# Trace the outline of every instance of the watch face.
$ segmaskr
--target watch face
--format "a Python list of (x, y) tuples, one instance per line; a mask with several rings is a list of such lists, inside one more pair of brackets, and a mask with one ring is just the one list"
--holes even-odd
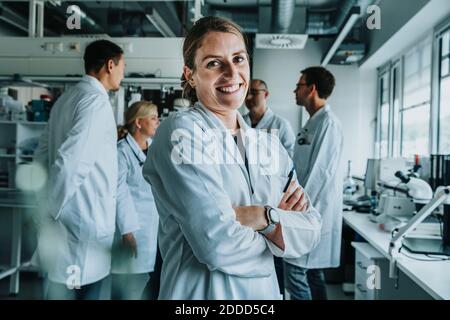
[(280, 220), (279, 215), (277, 211), (275, 209), (271, 208), (269, 212), (270, 218), (274, 224), (276, 224), (280, 223)]

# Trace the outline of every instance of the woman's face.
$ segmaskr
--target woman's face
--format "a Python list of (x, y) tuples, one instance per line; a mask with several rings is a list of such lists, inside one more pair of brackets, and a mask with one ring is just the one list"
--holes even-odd
[(136, 121), (136, 125), (141, 134), (148, 137), (153, 137), (155, 134), (160, 122), (159, 121), (158, 115), (159, 114), (155, 113), (147, 117), (137, 119)]
[(245, 99), (249, 81), (250, 73), (249, 63), (246, 48), (242, 38), (232, 33), (216, 32), (209, 32), (205, 37), (200, 48), (196, 51), (194, 71), (185, 66), (184, 70), (186, 78), (190, 80), (196, 91), (197, 97), (202, 104), (213, 112), (222, 114), (236, 109), (240, 107)]

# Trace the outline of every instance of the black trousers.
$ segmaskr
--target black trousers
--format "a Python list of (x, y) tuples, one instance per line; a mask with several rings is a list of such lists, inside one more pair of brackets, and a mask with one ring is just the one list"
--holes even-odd
[(150, 280), (144, 290), (142, 298), (144, 300), (157, 300), (158, 298), (160, 286), (160, 280), (162, 264), (162, 259), (161, 254), (158, 246), (157, 252), (154, 271), (150, 273)]

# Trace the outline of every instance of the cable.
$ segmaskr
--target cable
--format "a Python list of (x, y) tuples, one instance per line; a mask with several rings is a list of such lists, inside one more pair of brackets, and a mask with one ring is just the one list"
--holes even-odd
[(440, 256), (434, 256), (433, 258), (432, 254), (426, 254), (424, 255), (432, 259), (425, 259), (417, 258), (408, 254), (406, 254), (402, 249), (401, 247), (400, 251), (403, 255), (411, 259), (419, 261), (431, 262), (440, 261), (449, 261), (450, 259), (449, 257), (436, 258)]

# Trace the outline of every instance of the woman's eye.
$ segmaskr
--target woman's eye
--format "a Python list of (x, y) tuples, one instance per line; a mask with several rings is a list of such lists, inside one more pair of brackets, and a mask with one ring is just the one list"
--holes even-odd
[(214, 61), (210, 61), (207, 65), (208, 68), (213, 67), (219, 66), (220, 64), (220, 62), (216, 60), (212, 60)]
[(241, 56), (238, 56), (234, 57), (235, 62), (240, 63), (244, 61), (245, 59), (245, 57)]

